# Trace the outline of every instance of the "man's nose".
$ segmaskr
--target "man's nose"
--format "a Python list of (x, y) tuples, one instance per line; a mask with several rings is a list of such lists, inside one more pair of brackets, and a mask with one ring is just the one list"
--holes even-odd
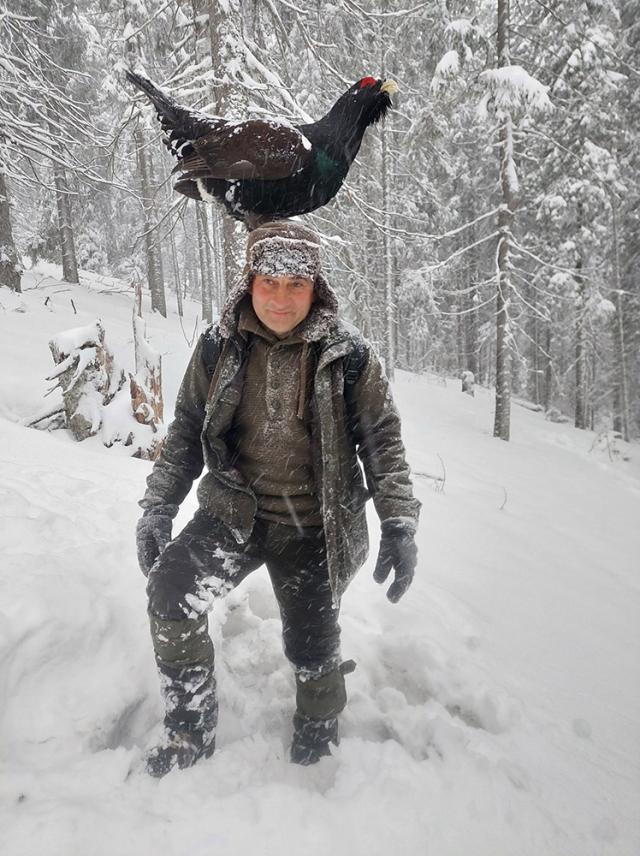
[(284, 306), (288, 304), (290, 296), (290, 294), (286, 286), (279, 286), (272, 296), (273, 301), (276, 305), (280, 306)]

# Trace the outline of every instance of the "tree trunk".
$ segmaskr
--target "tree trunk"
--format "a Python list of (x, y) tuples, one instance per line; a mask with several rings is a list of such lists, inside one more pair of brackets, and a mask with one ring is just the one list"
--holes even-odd
[[(152, 166), (150, 155), (147, 150), (142, 115), (138, 113), (137, 122), (133, 135), (136, 148), (136, 155), (140, 180), (141, 198), (143, 213), (143, 226), (148, 285), (150, 290), (152, 311), (156, 311), (165, 317), (167, 315), (162, 262), (158, 233), (152, 230), (152, 219), (153, 193), (151, 180)], [(135, 38), (128, 38), (124, 45), (125, 55), (130, 65), (134, 66), (142, 52), (142, 39), (139, 32)], [(137, 9), (131, 4), (123, 3), (125, 30), (131, 25), (138, 31)]]
[[(395, 308), (391, 252), (390, 217), (390, 161), (388, 141), (388, 131), (386, 122), (382, 120), (380, 129), (381, 143), (381, 191), (382, 195), (381, 206), (383, 210), (383, 250), (384, 272), (384, 306), (385, 328), (383, 356), (386, 374), (389, 380), (393, 382), (395, 363), (394, 332)], [(382, 80), (386, 79), (385, 56), (385, 41), (381, 38), (382, 55), (381, 70)]]
[[(575, 263), (576, 273), (574, 277), (576, 285), (575, 347), (575, 414), (574, 423), (577, 428), (584, 429), (588, 428), (586, 382), (586, 342), (585, 331), (586, 319), (585, 288), (584, 279), (580, 273), (583, 266), (582, 251), (578, 237)], [(577, 230), (579, 237), (583, 225), (583, 218), (582, 203), (577, 204)]]
[(180, 268), (174, 234), (172, 232), (170, 237), (171, 239), (171, 247), (173, 266), (176, 295), (176, 302), (178, 314), (181, 319), (184, 315), (183, 304), (183, 299), (182, 284), (180, 272)]
[(153, 213), (153, 193), (151, 177), (154, 173), (152, 156), (150, 150), (146, 156), (147, 172), (147, 187), (150, 194), (147, 198), (150, 204), (147, 219), (154, 227), (152, 232), (147, 234), (150, 241), (149, 248), (153, 265), (153, 276), (151, 281), (153, 285), (151, 292), (152, 304), (152, 310), (160, 313), (163, 317), (167, 316), (163, 260), (160, 242), (160, 231), (157, 225), (156, 218)]
[(508, 350), (508, 330), (509, 286), (508, 277), (504, 272), (508, 262), (508, 240), (501, 235), (498, 252), (498, 285), (496, 303), (496, 393), (494, 425), (494, 436), (504, 440), (510, 440), (510, 356)]
[(545, 344), (544, 365), (544, 381), (542, 403), (545, 412), (549, 410), (552, 400), (552, 390), (553, 378), (551, 352), (552, 335), (551, 326), (551, 322), (545, 322), (544, 340)]
[(132, 317), (133, 327), (135, 370), (136, 378), (143, 378), (143, 384), (136, 383), (132, 376), (132, 394), (135, 384), (137, 391), (132, 397), (132, 401), (137, 401), (138, 406), (143, 401), (148, 404), (148, 410), (141, 409), (134, 403), (133, 410), (135, 419), (142, 424), (153, 424), (155, 433), (157, 424), (163, 421), (164, 407), (162, 388), (161, 357), (149, 344), (145, 337), (144, 323), (134, 312)]
[[(542, 386), (540, 382), (540, 326), (538, 316), (534, 314), (533, 321), (533, 334), (531, 338), (533, 339), (533, 364), (531, 369), (533, 376), (531, 380), (534, 381), (530, 384), (531, 390), (531, 396), (534, 404), (539, 404), (542, 397)], [(531, 304), (535, 305), (533, 299)]]
[(189, 295), (192, 299), (195, 297), (199, 289), (198, 270), (198, 260), (197, 255), (199, 250), (198, 243), (198, 230), (196, 210), (197, 203), (189, 203), (186, 208), (183, 222), (184, 224), (183, 244), (186, 262), (187, 278), (185, 281), (185, 295)]
[(217, 277), (217, 282), (220, 284), (219, 293), (225, 296), (238, 278), (239, 269), (242, 267), (239, 263), (240, 250), (238, 237), (236, 234), (236, 227), (235, 222), (231, 217), (224, 213), (222, 209), (217, 209), (216, 216), (221, 225), (224, 267), (224, 277)]
[(361, 283), (357, 288), (355, 301), (357, 326), (366, 337), (372, 341), (376, 339), (376, 331), (375, 318), (372, 305), (375, 300), (372, 284), (375, 280), (372, 269), (373, 257), (369, 251), (371, 226), (367, 224), (364, 228), (361, 249), (358, 255), (358, 264), (353, 258), (350, 246), (347, 250), (346, 258), (351, 269), (361, 273)]
[(124, 373), (116, 368), (113, 355), (105, 344), (105, 332), (99, 320), (81, 329), (74, 331), (77, 344), (69, 348), (66, 337), (62, 333), (63, 345), (56, 336), (48, 343), (57, 368), (47, 379), (56, 380), (62, 392), (67, 425), (77, 441), (81, 441), (97, 433), (101, 425), (103, 408), (121, 388), (124, 382)]
[(613, 332), (615, 361), (614, 410), (613, 427), (625, 441), (629, 441), (629, 389), (625, 349), (624, 296), (621, 286), (617, 216), (617, 201), (611, 196), (612, 220), (613, 259), (613, 274), (616, 297), (616, 310), (613, 322)]
[[(181, 277), (180, 266), (178, 255), (175, 233), (178, 220), (176, 219), (170, 229), (168, 236), (169, 240), (172, 277), (176, 295), (176, 304), (179, 317), (183, 318), (183, 307)], [(165, 161), (162, 161), (162, 184), (164, 188), (165, 203), (168, 211), (171, 207), (171, 186), (167, 169), (166, 170)]]
[(201, 303), (202, 311), (202, 318), (210, 324), (212, 321), (211, 282), (211, 259), (210, 250), (208, 242), (208, 224), (207, 211), (203, 203), (196, 203), (196, 214), (199, 258), (200, 262)]
[[(241, 82), (240, 70), (245, 68), (243, 28), (243, 12), (240, 0), (214, 0), (209, 5), (209, 25), (211, 60), (215, 83), (213, 89), (214, 110), (216, 114), (232, 119), (242, 119), (246, 114), (248, 106), (246, 94)], [(229, 216), (220, 212), (222, 219), (224, 267), (224, 286), (221, 291), (226, 293), (237, 277), (238, 267), (237, 256), (241, 255), (236, 245), (237, 241), (234, 222)]]
[[(500, 151), (500, 178), (503, 200), (498, 216), (498, 259), (496, 313), (496, 392), (494, 427), (494, 436), (509, 441), (510, 427), (511, 368), (509, 310), (511, 293), (510, 236), (512, 230), (516, 205), (515, 166), (513, 160), (513, 133), (510, 111), (503, 111), (499, 133)], [(497, 34), (498, 68), (510, 65), (508, 34), (509, 20), (509, 0), (498, 0), (498, 25)]]
[[(56, 190), (56, 198), (58, 218), (58, 227), (62, 261), (63, 280), (72, 283), (78, 283), (79, 279), (70, 201), (66, 176), (64, 168), (56, 159), (53, 163), (54, 182)], [(59, 157), (63, 156), (59, 149), (56, 153)]]
[(212, 210), (212, 235), (213, 241), (212, 264), (212, 297), (215, 301), (218, 314), (220, 314), (226, 295), (227, 288), (226, 285), (228, 281), (225, 263), (225, 254), (224, 250), (225, 244), (223, 218), (226, 216), (220, 208)]
[(152, 219), (153, 192), (151, 187), (150, 168), (150, 160), (146, 148), (145, 136), (142, 129), (139, 127), (134, 131), (141, 188), (141, 197), (144, 215), (144, 232), (148, 282), (151, 294), (152, 311), (157, 311), (166, 318), (167, 313), (161, 254), (158, 233), (152, 229)]
[[(158, 434), (163, 421), (164, 405), (162, 387), (161, 356), (146, 342), (143, 321), (133, 313), (133, 328), (135, 363), (135, 374), (129, 373), (131, 405), (134, 418), (138, 423), (150, 426), (153, 434)], [(138, 446), (132, 457), (155, 460), (162, 450), (163, 440), (153, 436), (146, 447)], [(127, 438), (125, 445), (129, 445), (133, 440), (133, 434)]]
[[(575, 331), (575, 414), (574, 423), (576, 428), (587, 429), (586, 382), (585, 377), (585, 351), (584, 330), (585, 320), (584, 285), (581, 277), (576, 276), (577, 296)], [(581, 269), (581, 260), (579, 259), (576, 264), (577, 269)]]
[[(56, 199), (59, 242), (61, 257), (63, 281), (78, 284), (79, 280), (71, 204), (66, 173), (64, 166), (64, 153), (60, 144), (52, 144), (51, 149), (52, 163)], [(38, 17), (38, 45), (42, 50), (42, 43), (51, 38), (53, 43), (60, 40), (51, 32), (52, 17), (56, 5), (50, 1), (34, 4), (34, 10)], [(40, 71), (49, 84), (55, 88), (66, 92), (67, 82), (55, 62)], [(48, 129), (54, 139), (58, 133), (59, 117), (53, 107), (49, 106), (46, 110)], [(69, 11), (65, 7), (64, 15)]]
[(176, 295), (176, 304), (179, 317), (183, 317), (182, 281), (179, 260), (174, 231), (175, 227), (173, 227), (169, 235), (174, 284)]
[[(476, 381), (480, 380), (478, 360), (478, 316), (476, 299), (477, 295), (477, 249), (472, 249), (469, 253), (469, 263), (467, 269), (467, 276), (466, 285), (467, 289), (466, 300), (462, 301), (466, 311), (464, 318), (465, 369), (472, 372)], [(469, 238), (472, 243), (476, 240), (476, 228), (471, 226)], [(475, 218), (475, 210), (472, 206), (470, 210), (470, 216)]]
[[(460, 377), (463, 371), (466, 371), (466, 359), (464, 339), (464, 316), (462, 313), (464, 302), (464, 297), (462, 294), (459, 301), (452, 305), (451, 310), (454, 314), (456, 347), (455, 370), (456, 376)], [(452, 277), (461, 288), (461, 271), (456, 271)]]
[(11, 221), (11, 210), (7, 185), (4, 173), (0, 170), (0, 287), (4, 286), (16, 292), (21, 293), (21, 271), (13, 237)]
[(536, 405), (541, 405), (542, 393), (541, 344), (540, 340), (541, 336), (540, 320), (537, 307), (538, 302), (536, 288), (534, 287), (529, 290), (528, 301), (533, 311), (533, 316), (530, 322), (530, 364), (526, 382), (526, 390), (529, 397)]

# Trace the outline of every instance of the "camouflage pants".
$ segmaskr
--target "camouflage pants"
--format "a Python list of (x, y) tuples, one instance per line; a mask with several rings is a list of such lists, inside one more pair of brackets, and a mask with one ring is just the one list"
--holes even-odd
[(166, 548), (150, 571), (147, 588), (152, 639), (162, 682), (167, 710), (166, 723), (168, 727), (213, 729), (217, 718), (213, 647), (207, 628), (207, 614), (216, 599), (231, 591), (255, 569), (266, 563), (281, 614), (284, 650), (296, 673), (298, 711), (317, 719), (336, 715), (346, 704), (344, 679), (340, 671), (340, 643), (339, 610), (334, 606), (328, 576), (324, 534), (321, 527), (298, 528), (258, 519), (249, 542), (240, 546), (224, 524), (199, 510), (192, 520)]

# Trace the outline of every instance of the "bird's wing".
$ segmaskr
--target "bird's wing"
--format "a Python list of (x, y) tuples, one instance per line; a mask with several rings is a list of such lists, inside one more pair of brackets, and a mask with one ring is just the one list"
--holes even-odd
[(249, 120), (236, 123), (229, 122), (192, 142), (192, 153), (187, 154), (175, 168), (189, 178), (256, 179), (270, 180), (286, 178), (303, 169), (312, 157), (311, 145), (305, 136), (293, 126), (282, 122), (259, 120)]

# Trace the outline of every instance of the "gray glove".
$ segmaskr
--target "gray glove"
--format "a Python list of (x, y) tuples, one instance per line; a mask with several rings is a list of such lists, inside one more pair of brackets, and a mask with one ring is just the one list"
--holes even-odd
[(412, 582), (417, 562), (417, 549), (414, 538), (415, 532), (411, 525), (400, 520), (387, 520), (382, 523), (380, 548), (374, 574), (374, 580), (379, 583), (384, 583), (393, 567), (395, 571), (395, 578), (387, 592), (387, 597), (392, 603), (396, 603), (406, 592)]
[(177, 512), (177, 506), (166, 505), (168, 506), (157, 506), (146, 510), (143, 516), (139, 519), (136, 529), (136, 537), (137, 555), (140, 568), (145, 577), (149, 574), (151, 567), (167, 545), (171, 540), (173, 518)]

